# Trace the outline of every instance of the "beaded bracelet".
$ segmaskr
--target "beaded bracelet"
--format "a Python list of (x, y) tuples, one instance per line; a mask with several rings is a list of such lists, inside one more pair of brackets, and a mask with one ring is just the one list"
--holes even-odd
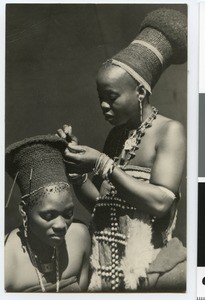
[(86, 182), (88, 178), (88, 174), (86, 173), (82, 174), (68, 174), (68, 178), (70, 182), (74, 185), (81, 185)]
[(114, 161), (107, 156), (107, 155), (103, 153), (102, 152), (96, 161), (94, 169), (93, 168), (94, 175), (99, 175), (104, 179), (108, 179), (108, 178), (113, 172), (115, 165)]

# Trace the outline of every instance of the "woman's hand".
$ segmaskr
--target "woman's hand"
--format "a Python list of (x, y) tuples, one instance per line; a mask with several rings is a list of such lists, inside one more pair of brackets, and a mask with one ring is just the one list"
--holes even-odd
[(78, 139), (74, 134), (73, 136), (72, 130), (72, 126), (70, 125), (65, 124), (62, 129), (58, 129), (57, 131), (57, 135), (62, 138), (66, 140), (69, 143), (78, 144)]
[(65, 160), (66, 160), (74, 166), (75, 164), (76, 168), (76, 172), (77, 170), (81, 170), (80, 173), (82, 172), (82, 169), (87, 172), (91, 172), (93, 169), (97, 160), (101, 153), (99, 151), (87, 146), (77, 145), (71, 142), (71, 143), (68, 144), (68, 146), (65, 151)]

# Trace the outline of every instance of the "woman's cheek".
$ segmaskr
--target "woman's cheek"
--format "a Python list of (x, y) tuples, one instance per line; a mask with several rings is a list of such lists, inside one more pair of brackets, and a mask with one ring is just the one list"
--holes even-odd
[(44, 220), (40, 218), (36, 218), (35, 220), (31, 221), (30, 226), (31, 226), (31, 230), (36, 233), (42, 234), (44, 231), (45, 230), (49, 228), (49, 227), (48, 223), (44, 221)]

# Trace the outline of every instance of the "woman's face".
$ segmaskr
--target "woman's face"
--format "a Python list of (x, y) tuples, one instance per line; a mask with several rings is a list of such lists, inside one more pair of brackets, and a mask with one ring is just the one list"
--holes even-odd
[(97, 78), (97, 88), (101, 106), (105, 119), (113, 125), (120, 125), (132, 121), (136, 120), (139, 113), (139, 106), (138, 102), (137, 89), (138, 87), (136, 82), (126, 71), (121, 68), (117, 66), (109, 65), (109, 66), (100, 68)]
[(30, 232), (42, 242), (49, 245), (53, 247), (61, 244), (64, 239), (66, 233), (73, 220), (73, 211), (74, 207), (72, 199), (72, 193), (67, 189), (58, 189), (55, 185), (47, 187), (44, 193), (33, 207), (28, 214), (28, 228)]

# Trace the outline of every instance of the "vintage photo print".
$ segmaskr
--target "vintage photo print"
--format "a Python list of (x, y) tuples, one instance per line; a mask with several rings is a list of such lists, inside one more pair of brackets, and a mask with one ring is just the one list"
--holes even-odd
[(117, 295), (121, 293), (146, 295), (187, 295), (187, 183), (186, 157), (187, 143), (187, 62), (188, 8), (187, 4), (87, 3), (60, 4), (48, 3), (6, 3), (5, 60), (5, 215), (4, 286), (6, 294), (17, 293), (49, 293), (54, 297), (55, 293), (71, 293), (74, 298), (79, 292), (94, 296), (100, 293)]

